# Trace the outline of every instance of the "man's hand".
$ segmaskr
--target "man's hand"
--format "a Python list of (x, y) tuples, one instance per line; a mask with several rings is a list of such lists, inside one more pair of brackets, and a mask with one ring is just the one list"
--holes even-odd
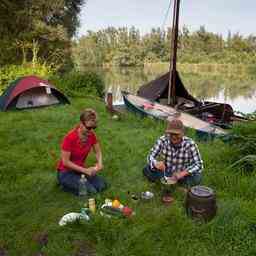
[(164, 162), (162, 161), (156, 161), (155, 166), (155, 168), (161, 171), (165, 171), (166, 167)]
[(188, 172), (184, 170), (184, 171), (177, 172), (173, 173), (172, 177), (178, 181), (179, 180), (184, 178), (184, 177), (189, 175), (189, 173)]

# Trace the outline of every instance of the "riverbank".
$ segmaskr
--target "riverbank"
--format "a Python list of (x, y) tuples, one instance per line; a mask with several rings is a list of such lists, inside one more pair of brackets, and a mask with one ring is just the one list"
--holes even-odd
[[(181, 72), (187, 74), (196, 74), (216, 76), (223, 76), (227, 78), (245, 78), (249, 79), (251, 76), (251, 78), (255, 78), (255, 69), (256, 69), (255, 65), (238, 64), (224, 63), (226, 64), (214, 63), (177, 63), (177, 69)], [(145, 63), (144, 65), (144, 69), (149, 71), (152, 70), (168, 70), (169, 68), (170, 63), (164, 62), (161, 62), (157, 63)]]
[[(88, 244), (95, 249), (98, 255), (143, 255), (147, 256), (164, 255), (243, 255), (252, 255), (256, 253), (255, 236), (256, 214), (255, 199), (256, 185), (255, 172), (247, 173), (239, 169), (229, 168), (239, 156), (237, 147), (217, 140), (209, 143), (198, 143), (205, 166), (203, 184), (214, 189), (217, 194), (218, 212), (216, 217), (210, 222), (203, 225), (190, 220), (185, 214), (184, 203), (184, 195), (177, 191), (174, 193), (175, 201), (173, 205), (169, 207), (162, 205), (160, 198), (161, 192), (158, 186), (148, 183), (143, 177), (141, 171), (146, 161), (146, 155), (156, 139), (164, 130), (164, 124), (150, 119), (141, 119), (129, 114), (124, 115), (120, 121), (112, 120), (101, 101), (89, 98), (77, 98), (72, 100), (72, 105), (59, 106), (25, 111), (0, 113), (1, 124), (0, 129), (1, 148), (0, 171), (1, 180), (0, 193), (1, 210), (0, 215), (0, 248), (4, 248), (12, 255), (34, 255), (40, 248), (37, 242), (37, 237), (41, 234), (47, 234), (49, 243), (41, 249), (47, 256), (74, 255), (78, 244)], [(65, 133), (77, 123), (80, 110), (86, 107), (94, 107), (99, 114), (99, 125), (96, 131), (103, 149), (104, 161), (104, 170), (102, 174), (111, 185), (109, 189), (102, 194), (97, 196), (97, 202), (103, 202), (105, 198), (112, 198), (119, 197), (122, 203), (126, 204), (134, 209), (137, 214), (130, 219), (105, 219), (97, 213), (90, 222), (83, 224), (73, 224), (68, 226), (60, 227), (57, 223), (63, 215), (69, 212), (78, 212), (84, 202), (72, 195), (62, 192), (56, 183), (56, 176), (55, 167), (60, 153), (59, 144)], [(139, 193), (148, 189), (156, 194), (153, 202), (143, 203), (133, 203), (128, 193)], [(93, 162), (95, 158), (91, 156), (88, 161)], [(192, 131), (188, 131), (190, 136), (194, 136)], [(251, 132), (255, 131), (254, 125)]]
[[(256, 85), (256, 72), (243, 73), (243, 71), (246, 66), (234, 66), (234, 73), (229, 73), (228, 70), (233, 70), (227, 65), (223, 65), (223, 71), (219, 73), (216, 73), (216, 66), (203, 66), (205, 64), (199, 64), (195, 66), (189, 64), (183, 68), (185, 69), (178, 68), (182, 82), (189, 93), (199, 100), (204, 101), (209, 101), (230, 104), (236, 112), (250, 113), (255, 111)], [(105, 91), (112, 91), (114, 100), (117, 103), (122, 102), (121, 90), (136, 94), (139, 88), (144, 84), (155, 79), (168, 71), (168, 66), (163, 63), (156, 63), (154, 64), (150, 64), (146, 67), (136, 68), (122, 68), (118, 67), (100, 68), (94, 68), (94, 71), (102, 74), (105, 85)], [(221, 70), (221, 65), (217, 65), (218, 66)], [(202, 72), (199, 71), (202, 67)], [(241, 72), (238, 71), (241, 67)]]
[[(255, 74), (256, 66), (251, 64), (251, 65), (246, 64), (218, 63), (213, 63), (201, 62), (199, 63), (177, 63), (177, 70), (183, 73), (188, 74), (186, 73), (193, 74), (202, 74), (206, 75), (219, 76), (221, 75), (225, 77), (239, 78), (255, 78)], [(168, 71), (170, 67), (170, 62), (146, 62), (140, 67), (146, 72), (151, 73), (149, 72), (159, 73), (163, 73)], [(105, 69), (126, 69), (131, 68), (129, 69), (140, 68), (135, 66), (127, 67), (116, 66), (108, 63), (106, 63), (101, 66)]]

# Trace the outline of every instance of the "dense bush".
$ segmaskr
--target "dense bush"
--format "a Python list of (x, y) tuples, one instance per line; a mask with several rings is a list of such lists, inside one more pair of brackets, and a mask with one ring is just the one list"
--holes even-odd
[(73, 71), (69, 73), (62, 75), (56, 74), (53, 69), (45, 65), (38, 64), (34, 65), (30, 64), (24, 65), (10, 65), (5, 67), (0, 70), (0, 94), (8, 87), (11, 82), (23, 76), (30, 75), (36, 75), (44, 79), (50, 80), (55, 86), (68, 96), (73, 97), (85, 96), (88, 95), (103, 96), (104, 84), (102, 78), (97, 73), (90, 71), (91, 72), (80, 73)]
[(88, 72), (81, 73), (73, 71), (60, 76), (61, 75), (55, 75), (50, 78), (53, 84), (65, 94), (68, 96), (73, 97), (83, 97), (87, 95), (95, 95), (101, 97), (103, 96), (104, 84), (103, 80), (99, 74), (90, 71)]
[(11, 82), (19, 78), (20, 77), (28, 75), (37, 75), (40, 77), (47, 79), (53, 72), (53, 70), (48, 66), (41, 64), (34, 64), (34, 65), (30, 63), (31, 64), (21, 65), (9, 65), (4, 67), (0, 69), (0, 95), (4, 90), (4, 89), (8, 87), (10, 83)]

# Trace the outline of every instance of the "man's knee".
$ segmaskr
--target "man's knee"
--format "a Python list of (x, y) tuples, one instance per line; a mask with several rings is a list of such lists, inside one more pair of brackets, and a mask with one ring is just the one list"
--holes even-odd
[(152, 170), (150, 166), (148, 165), (146, 165), (143, 169), (143, 173), (144, 175), (149, 181), (154, 182), (160, 178), (156, 170)]
[(202, 180), (202, 176), (201, 173), (197, 173), (199, 174), (195, 174), (191, 176), (188, 176), (183, 180), (181, 182), (182, 185), (185, 185), (189, 187), (195, 186), (200, 184)]

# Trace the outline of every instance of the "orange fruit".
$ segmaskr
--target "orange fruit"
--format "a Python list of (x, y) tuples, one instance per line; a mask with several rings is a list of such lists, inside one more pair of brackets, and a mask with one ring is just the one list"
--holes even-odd
[(112, 202), (112, 206), (115, 208), (119, 208), (120, 204), (120, 202), (116, 199)]

